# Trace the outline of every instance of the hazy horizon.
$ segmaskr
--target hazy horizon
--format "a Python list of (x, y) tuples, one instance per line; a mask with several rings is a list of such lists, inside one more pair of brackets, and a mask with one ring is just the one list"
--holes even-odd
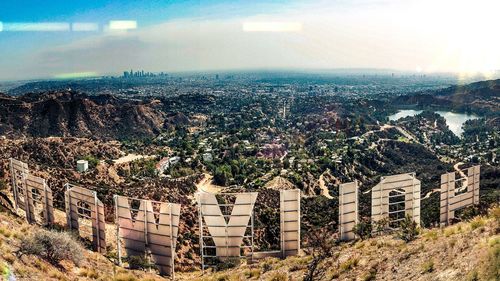
[[(197, 70), (175, 71), (151, 71), (145, 68), (137, 68), (133, 69), (129, 68), (107, 73), (68, 73), (68, 76), (63, 77), (59, 76), (45, 76), (16, 79), (0, 79), (0, 82), (15, 82), (32, 81), (55, 80), (88, 79), (107, 77), (121, 77), (125, 71), (141, 71), (150, 72), (155, 74), (164, 73), (170, 76), (194, 76), (213, 75), (217, 74), (221, 75), (240, 74), (254, 74), (261, 75), (265, 74), (278, 75), (283, 74), (306, 75), (341, 76), (360, 76), (364, 75), (369, 76), (381, 76), (385, 75), (389, 76), (393, 74), (397, 77), (410, 76), (443, 77), (452, 77), (461, 78), (459, 72), (441, 72), (423, 73), (415, 71), (394, 69), (374, 68), (346, 68), (316, 69), (312, 68), (308, 69), (302, 68), (251, 68), (229, 69), (215, 69)], [(491, 75), (490, 79), (498, 79), (500, 76), (500, 70), (494, 70)], [(479, 73), (468, 76), (467, 79), (480, 78), (486, 78)]]
[(421, 73), (455, 73), (460, 76), (481, 75), (486, 79), (491, 78), (500, 67), (500, 40), (494, 36), (496, 23), (494, 15), (500, 3), (485, 0), (474, 3), (463, 1), (408, 1), (403, 3), (391, 0), (325, 1), (257, 1), (253, 2), (216, 0), (206, 1), (170, 1), (166, 3), (138, 3), (131, 1), (94, 1), (90, 3), (50, 1), (41, 10), (36, 0), (0, 3), (0, 81), (47, 79), (62, 77), (116, 75), (128, 69), (141, 69), (154, 72), (201, 72), (270, 70), (329, 71), (339, 69), (377, 69)]

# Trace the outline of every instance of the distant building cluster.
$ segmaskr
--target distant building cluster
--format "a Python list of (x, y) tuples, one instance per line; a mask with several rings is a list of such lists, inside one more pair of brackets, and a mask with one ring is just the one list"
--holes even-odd
[(129, 71), (124, 71), (122, 78), (135, 78), (154, 77), (165, 77), (169, 76), (167, 74), (163, 72), (157, 73), (150, 72), (146, 72), (143, 70), (139, 70), (134, 72), (132, 69)]

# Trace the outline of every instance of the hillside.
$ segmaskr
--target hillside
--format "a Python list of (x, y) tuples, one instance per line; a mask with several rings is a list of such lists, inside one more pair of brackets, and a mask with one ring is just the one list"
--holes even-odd
[[(157, 276), (140, 271), (126, 270), (115, 266), (105, 257), (100, 254), (87, 250), (81, 251), (83, 258), (77, 267), (72, 261), (64, 260), (58, 264), (54, 265), (43, 259), (29, 255), (22, 254), (18, 251), (24, 238), (33, 233), (40, 232), (41, 228), (28, 224), (21, 218), (16, 216), (0, 206), (0, 271), (0, 275), (4, 278), (1, 280), (151, 280), (164, 280)], [(64, 218), (62, 213), (57, 210), (56, 215), (60, 218)], [(15, 279), (7, 279), (10, 278), (15, 277)]]
[(42, 94), (29, 94), (18, 97), (13, 97), (0, 94), (0, 134), (14, 137), (27, 136), (39, 137), (58, 136), (89, 137), (103, 139), (121, 139), (151, 137), (156, 136), (164, 126), (165, 118), (154, 101), (140, 101), (123, 99), (108, 95), (89, 96), (68, 90), (59, 92), (49, 92)]
[[(381, 236), (361, 241), (336, 245), (328, 249), (329, 255), (320, 261), (319, 272), (325, 275), (312, 280), (497, 280), (500, 276), (500, 208), (490, 209), (488, 216), (474, 218), (469, 222), (462, 222), (446, 228), (424, 230), (416, 240), (406, 243), (389, 235)], [(111, 262), (113, 254), (109, 254), (107, 258), (84, 249), (82, 261), (77, 265), (65, 259), (56, 266), (42, 259), (30, 255), (20, 254), (19, 248), (26, 236), (39, 231), (38, 227), (30, 226), (4, 208), (0, 212), (0, 270), (4, 277), (14, 276), (19, 280), (165, 280), (158, 276), (141, 271), (124, 269), (116, 266)], [(176, 280), (302, 280), (313, 258), (310, 254), (298, 257), (290, 257), (284, 260), (270, 258), (255, 264), (244, 264), (217, 272), (207, 271), (203, 277), (197, 268), (190, 272), (176, 272)], [(308, 253), (319, 254), (317, 247), (304, 249)]]
[(409, 95), (398, 96), (392, 103), (398, 105), (404, 104), (409, 105), (414, 105), (426, 107), (443, 107), (463, 111), (471, 111), (483, 113), (491, 113), (496, 114), (500, 113), (500, 80), (496, 80), (482, 81), (465, 85), (456, 85), (441, 90), (431, 91)]

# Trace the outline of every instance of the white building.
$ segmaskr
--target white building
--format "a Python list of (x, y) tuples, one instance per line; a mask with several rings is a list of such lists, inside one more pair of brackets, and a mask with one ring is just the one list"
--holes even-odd
[(78, 160), (77, 163), (77, 171), (82, 173), (87, 171), (88, 169), (88, 161), (86, 160)]
[(211, 153), (205, 153), (201, 156), (203, 157), (203, 161), (206, 162), (211, 162), (213, 161), (213, 157)]
[(169, 158), (169, 161), (170, 165), (174, 165), (178, 163), (181, 159), (179, 156), (176, 156)]

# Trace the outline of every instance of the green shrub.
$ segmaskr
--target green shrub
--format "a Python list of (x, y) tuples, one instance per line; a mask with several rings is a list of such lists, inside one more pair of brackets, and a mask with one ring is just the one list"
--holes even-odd
[(432, 259), (425, 262), (421, 265), (421, 272), (422, 274), (429, 273), (433, 271), (434, 271), (434, 262)]
[(470, 226), (472, 230), (474, 230), (478, 228), (483, 227), (485, 224), (485, 220), (483, 218), (479, 217), (475, 217), (470, 223)]
[(8, 229), (6, 228), (0, 227), (0, 235), (4, 236), (4, 237), (8, 238), (12, 236), (12, 232)]
[(365, 220), (361, 220), (360, 222), (353, 227), (353, 231), (357, 237), (358, 237), (364, 240), (370, 238), (372, 233), (372, 226), (370, 222), (370, 221)]
[(318, 228), (308, 232), (306, 236), (307, 242), (304, 252), (311, 257), (308, 265), (307, 270), (304, 275), (303, 281), (323, 280), (326, 276), (330, 268), (325, 264), (325, 260), (332, 258), (336, 259), (334, 249), (338, 242), (336, 238), (331, 236), (328, 231), (324, 228)]
[(478, 271), (475, 269), (474, 269), (468, 273), (465, 280), (468, 281), (478, 281), (480, 280), (479, 277)]
[(493, 207), (490, 211), (490, 216), (495, 219), (497, 223), (500, 223), (500, 207)]
[(478, 206), (474, 205), (473, 206), (469, 206), (462, 209), (455, 214), (455, 217), (463, 221), (472, 219), (480, 214), (480, 210), (479, 210)]
[(22, 238), (19, 250), (20, 254), (29, 254), (37, 256), (44, 259), (50, 263), (56, 265), (63, 260), (70, 260), (78, 266), (83, 259), (83, 254), (84, 250), (82, 246), (71, 237), (68, 233), (62, 232), (44, 230), (42, 229), (37, 231), (31, 235)]
[(419, 232), (417, 223), (408, 215), (407, 215), (404, 220), (400, 222), (400, 228), (397, 233), (397, 237), (408, 243), (408, 242), (412, 241), (418, 236)]
[(86, 156), (82, 159), (88, 161), (89, 168), (95, 168), (99, 163), (99, 159), (95, 158), (97, 157), (92, 156), (88, 155), (90, 156)]
[(389, 218), (384, 218), (377, 221), (373, 222), (373, 226), (374, 230), (378, 233), (384, 232), (389, 226)]
[(377, 273), (376, 269), (371, 269), (368, 273), (364, 274), (361, 278), (362, 281), (368, 281), (375, 280), (376, 278), (376, 273)]
[(496, 238), (491, 238), (488, 244), (489, 250), (485, 256), (482, 260), (480, 267), (480, 274), (481, 280), (500, 280), (500, 239)]
[(277, 272), (273, 274), (266, 280), (271, 281), (289, 281), (287, 273), (281, 272)]
[(438, 231), (436, 230), (431, 230), (429, 231), (424, 233), (424, 237), (428, 240), (437, 240), (438, 236)]
[(259, 278), (261, 273), (261, 270), (258, 268), (252, 268), (254, 269), (249, 269), (244, 272), (244, 274), (247, 279), (254, 278)]
[(272, 270), (273, 269), (273, 265), (272, 264), (274, 263), (273, 260), (270, 259), (266, 259), (262, 264), (262, 272), (264, 273)]
[(448, 237), (452, 235), (457, 234), (457, 230), (456, 227), (449, 227), (444, 229), (444, 233), (445, 237)]
[(345, 272), (351, 269), (352, 269), (358, 265), (359, 259), (354, 257), (349, 259), (340, 265), (340, 268), (339, 268), (341, 272)]
[(223, 260), (216, 265), (216, 270), (219, 271), (225, 270), (229, 269), (234, 268), (240, 265), (240, 259), (238, 258), (227, 258)]
[(137, 269), (141, 270), (148, 269), (154, 267), (154, 264), (150, 263), (148, 259), (147, 259), (145, 255), (138, 255), (134, 256), (130, 256), (123, 259), (128, 263), (130, 269)]
[(0, 263), (0, 277), (4, 278), (1, 280), (8, 280), (7, 278), (9, 274), (9, 267), (3, 263)]
[(495, 247), (496, 245), (500, 245), (500, 236), (495, 236), (491, 238), (490, 238), (488, 242), (488, 245), (491, 247)]
[(8, 186), (4, 180), (0, 180), (0, 191), (3, 191), (7, 189), (8, 187)]

